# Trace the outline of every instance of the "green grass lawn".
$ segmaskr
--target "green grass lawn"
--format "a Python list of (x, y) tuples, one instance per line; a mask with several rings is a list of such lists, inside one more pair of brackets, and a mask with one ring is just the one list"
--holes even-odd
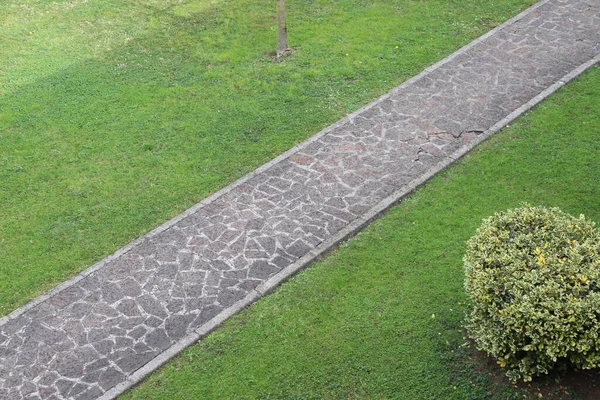
[(247, 398), (324, 399), (328, 398), (419, 399), (478, 399), (543, 398), (595, 398), (586, 392), (594, 378), (599, 381), (598, 370), (583, 379), (589, 385), (571, 386), (560, 379), (548, 379), (515, 389), (469, 347), (460, 328), (466, 305), (463, 284), (462, 258), (466, 242), (484, 218), (498, 211), (518, 206), (524, 201), (537, 205), (556, 206), (575, 215), (583, 213), (592, 220), (600, 222), (600, 116), (600, 68), (596, 67), (488, 141), (391, 210), (339, 249), (283, 285), (276, 291), (234, 317), (205, 339), (185, 351), (132, 391), (124, 395), (123, 399), (198, 399)]
[(289, 40), (295, 51), (282, 62), (274, 62), (267, 54), (275, 49), (275, 1), (253, 0), (133, 0), (3, 0), (0, 9), (0, 284), (0, 316), (7, 313), (112, 252), (379, 95), (532, 4), (534, 0), (332, 0), (287, 0)]

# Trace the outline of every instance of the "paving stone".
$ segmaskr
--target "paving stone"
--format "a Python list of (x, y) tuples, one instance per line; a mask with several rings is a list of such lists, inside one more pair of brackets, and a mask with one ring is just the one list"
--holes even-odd
[(39, 323), (33, 323), (25, 329), (24, 337), (36, 341), (45, 343), (49, 345), (54, 345), (60, 343), (66, 339), (66, 334), (62, 331), (54, 330), (46, 327)]
[(56, 371), (52, 370), (49, 371), (47, 370), (39, 376), (39, 381), (38, 379), (37, 383), (43, 386), (50, 386), (60, 378), (60, 376)]
[(256, 288), (256, 287), (260, 285), (263, 281), (254, 279), (248, 279), (246, 280), (245, 280), (239, 284), (238, 283), (238, 288), (246, 292)]
[(277, 267), (278, 270), (282, 269), (286, 267), (292, 263), (292, 259), (288, 257), (286, 257), (280, 254), (278, 254), (272, 259), (272, 264)]
[(58, 374), (64, 377), (76, 379), (82, 376), (84, 371), (84, 365), (85, 365), (93, 361), (98, 355), (92, 348), (87, 346), (72, 352), (68, 352), (60, 354), (50, 366), (58, 372)]
[(219, 287), (205, 286), (203, 289), (203, 296), (207, 298), (209, 297), (213, 297), (218, 294), (219, 294)]
[(17, 357), (16, 365), (19, 366), (27, 366), (33, 364), (37, 359), (37, 355), (38, 351), (37, 349), (35, 350), (28, 351), (24, 352), (21, 352)]
[(107, 340), (103, 340), (93, 343), (92, 344), (92, 345), (97, 352), (101, 355), (105, 355), (109, 354), (112, 350), (114, 346), (114, 344), (113, 340), (105, 339)]
[(57, 381), (55, 385), (61, 395), (67, 397), (68, 394), (71, 389), (75, 384), (75, 382), (69, 380), (63, 379), (61, 379)]
[(108, 331), (104, 329), (98, 328), (93, 328), (95, 329), (90, 329), (87, 334), (88, 341), (92, 343), (100, 341), (106, 339), (110, 335)]
[(103, 371), (100, 376), (98, 382), (99, 386), (104, 390), (108, 390), (125, 379), (125, 375), (114, 368), (111, 367)]
[(69, 392), (69, 397), (72, 398), (84, 392), (88, 387), (87, 385), (80, 383), (76, 383), (71, 389)]
[(244, 279), (247, 277), (248, 271), (247, 269), (241, 269), (243, 270), (238, 270), (224, 271), (223, 273), (223, 277), (237, 280)]
[(233, 305), (236, 301), (240, 300), (245, 296), (245, 292), (235, 289), (228, 288), (220, 291), (217, 300), (221, 306), (226, 307)]
[(94, 303), (101, 300), (101, 292), (98, 290), (91, 293), (84, 299), (85, 302), (90, 303)]
[(211, 305), (204, 307), (196, 319), (192, 322), (191, 327), (193, 329), (198, 327), (205, 323), (214, 317), (223, 310), (223, 307), (216, 305)]
[(159, 318), (165, 318), (168, 314), (162, 305), (153, 297), (149, 295), (143, 295), (138, 298), (137, 301), (144, 311)]
[(286, 248), (287, 253), (296, 257), (299, 258), (301, 257), (310, 251), (311, 247), (309, 246), (301, 240), (295, 240), (291, 245)]
[(222, 260), (215, 260), (211, 262), (211, 267), (217, 269), (217, 270), (226, 271), (231, 269), (230, 265), (226, 262)]
[(167, 311), (168, 309), (169, 313), (174, 314), (180, 312), (184, 307), (185, 302), (181, 299), (173, 299), (168, 303), (167, 307)]
[[(50, 315), (54, 315), (56, 313), (57, 307), (49, 301), (48, 302), (44, 302), (40, 304), (33, 309), (28, 313), (28, 316), (33, 319), (42, 319)], [(65, 302), (65, 307), (70, 303)]]
[(108, 360), (104, 358), (101, 358), (87, 365), (84, 370), (85, 373), (89, 373), (107, 367), (109, 364)]
[(124, 315), (128, 317), (140, 316), (141, 315), (140, 310), (136, 301), (131, 299), (124, 299), (117, 305), (116, 309)]
[(275, 265), (271, 264), (264, 260), (260, 260), (255, 262), (249, 267), (248, 277), (253, 278), (266, 280), (270, 276), (279, 271), (279, 269)]
[(21, 372), (26, 382), (28, 382), (38, 377), (42, 374), (47, 370), (47, 363), (38, 362), (35, 363), (22, 369), (17, 367), (18, 369), (14, 370)]
[(140, 256), (129, 252), (116, 259), (109, 262), (98, 272), (98, 278), (102, 281), (110, 282), (115, 281), (120, 281), (126, 278), (136, 271), (143, 267), (143, 262)]
[(37, 385), (27, 381), (25, 381), (21, 387), (20, 389), (21, 395), (26, 396), (37, 391)]
[(16, 349), (9, 346), (1, 346), (0, 349), (0, 359), (5, 359), (17, 354), (17, 350)]
[(147, 335), (146, 334), (145, 343), (152, 348), (163, 350), (170, 346), (171, 341), (166, 333), (164, 329), (159, 328), (152, 331)]
[(171, 340), (175, 341), (183, 337), (187, 333), (187, 329), (189, 325), (195, 317), (194, 315), (171, 315), (165, 322), (165, 328), (168, 335)]
[(152, 351), (152, 349), (148, 346), (142, 342), (137, 342), (133, 347), (133, 351), (134, 349), (136, 353), (147, 353)]
[(130, 338), (126, 337), (116, 337), (115, 342), (115, 348), (129, 348), (133, 346), (134, 342), (134, 340)]
[(23, 382), (23, 377), (19, 375), (13, 375), (6, 377), (6, 378), (4, 382), (4, 387), (9, 388), (21, 386)]
[(136, 297), (141, 295), (141, 286), (133, 277), (129, 277), (118, 283), (124, 295), (130, 297)]
[(163, 324), (163, 320), (154, 316), (151, 316), (146, 319), (145, 319), (143, 323), (148, 327), (153, 328), (155, 328)]
[(88, 389), (75, 397), (75, 400), (94, 400), (98, 398), (104, 393), (101, 389), (96, 386), (95, 386)]
[(247, 231), (254, 230), (259, 230), (263, 227), (265, 223), (265, 219), (263, 218), (257, 218), (249, 220), (246, 224), (245, 227), (246, 232)]
[(71, 318), (74, 319), (80, 319), (87, 315), (90, 311), (90, 307), (89, 303), (85, 302), (77, 302), (71, 306), (71, 312), (69, 313)]
[(92, 384), (98, 382), (99, 379), (102, 372), (102, 370), (98, 370), (88, 373), (84, 373), (84, 375), (81, 379), (81, 381), (85, 383)]
[(582, 63), (600, 53), (600, 0), (551, 1), (415, 80), (392, 91), (388, 97), (371, 105), (276, 163), (158, 233), (142, 239), (123, 254), (107, 261), (95, 272), (0, 326), (0, 398), (94, 399), (121, 382), (168, 347), (219, 314), (261, 284), (366, 213), (398, 189), (403, 188), (463, 146), (477, 141), (483, 132)]
[(38, 386), (38, 392), (41, 399), (49, 399), (53, 397), (57, 398), (53, 396), (59, 391), (56, 388), (52, 387), (42, 386)]
[(155, 357), (157, 353), (150, 351), (151, 352), (139, 353), (131, 352), (134, 354), (124, 356), (116, 360), (115, 362), (122, 371), (126, 373), (130, 373), (135, 371), (147, 363), (153, 358)]
[(185, 252), (181, 251), (177, 253), (177, 262), (180, 271), (186, 271), (192, 268), (193, 267), (195, 256), (194, 258), (194, 253), (190, 252)]
[(142, 317), (132, 317), (126, 319), (118, 325), (122, 328), (128, 330), (139, 326), (139, 325), (143, 323), (146, 318)]
[(129, 332), (128, 335), (130, 337), (137, 340), (138, 339), (142, 337), (147, 331), (147, 330), (145, 327), (141, 326), (137, 326)]
[(98, 302), (100, 303), (95, 304), (92, 309), (92, 312), (96, 314), (108, 317), (110, 319), (114, 318), (119, 316), (119, 314), (115, 309), (115, 308), (103, 302)]
[(124, 294), (120, 286), (115, 283), (108, 283), (103, 285), (101, 289), (102, 293), (102, 297), (105, 302), (109, 304), (112, 304), (124, 297)]
[(58, 307), (63, 308), (68, 306), (78, 300), (84, 297), (85, 291), (81, 288), (77, 286), (72, 286), (62, 291), (48, 300), (49, 303)]

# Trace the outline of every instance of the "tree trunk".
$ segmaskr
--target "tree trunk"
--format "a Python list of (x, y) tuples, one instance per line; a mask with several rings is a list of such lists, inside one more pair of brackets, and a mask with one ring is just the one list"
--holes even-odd
[(287, 32), (285, 16), (285, 0), (277, 0), (277, 23), (278, 27), (277, 40), (277, 48), (276, 52), (277, 58), (281, 56), (289, 50), (287, 42)]

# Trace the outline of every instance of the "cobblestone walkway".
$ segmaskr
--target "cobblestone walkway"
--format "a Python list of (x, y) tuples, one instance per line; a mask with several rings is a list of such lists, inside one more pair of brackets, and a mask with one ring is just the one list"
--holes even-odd
[(222, 191), (57, 288), (0, 321), (0, 399), (83, 399), (110, 398), (120, 393), (159, 364), (212, 329), (218, 323), (268, 291), (275, 284), (366, 223), (370, 218), (490, 134), (492, 127), (570, 73), (597, 62), (600, 51), (600, 0), (549, 0), (539, 4), (415, 78)]

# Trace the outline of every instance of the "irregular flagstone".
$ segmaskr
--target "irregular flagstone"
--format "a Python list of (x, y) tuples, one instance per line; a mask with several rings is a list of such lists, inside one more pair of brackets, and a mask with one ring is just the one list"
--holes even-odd
[(0, 325), (0, 399), (91, 399), (100, 397), (170, 347), (205, 325), (249, 295), (256, 294), (256, 288), (365, 215), (393, 194), (407, 187), (470, 143), (478, 142), (484, 132), (567, 74), (600, 53), (600, 0), (551, 1), (542, 3), (464, 50), (346, 119), (244, 181), (199, 206), (158, 233), (145, 236), (121, 253), (100, 263), (100, 267), (85, 273), (45, 300), (15, 312)]

